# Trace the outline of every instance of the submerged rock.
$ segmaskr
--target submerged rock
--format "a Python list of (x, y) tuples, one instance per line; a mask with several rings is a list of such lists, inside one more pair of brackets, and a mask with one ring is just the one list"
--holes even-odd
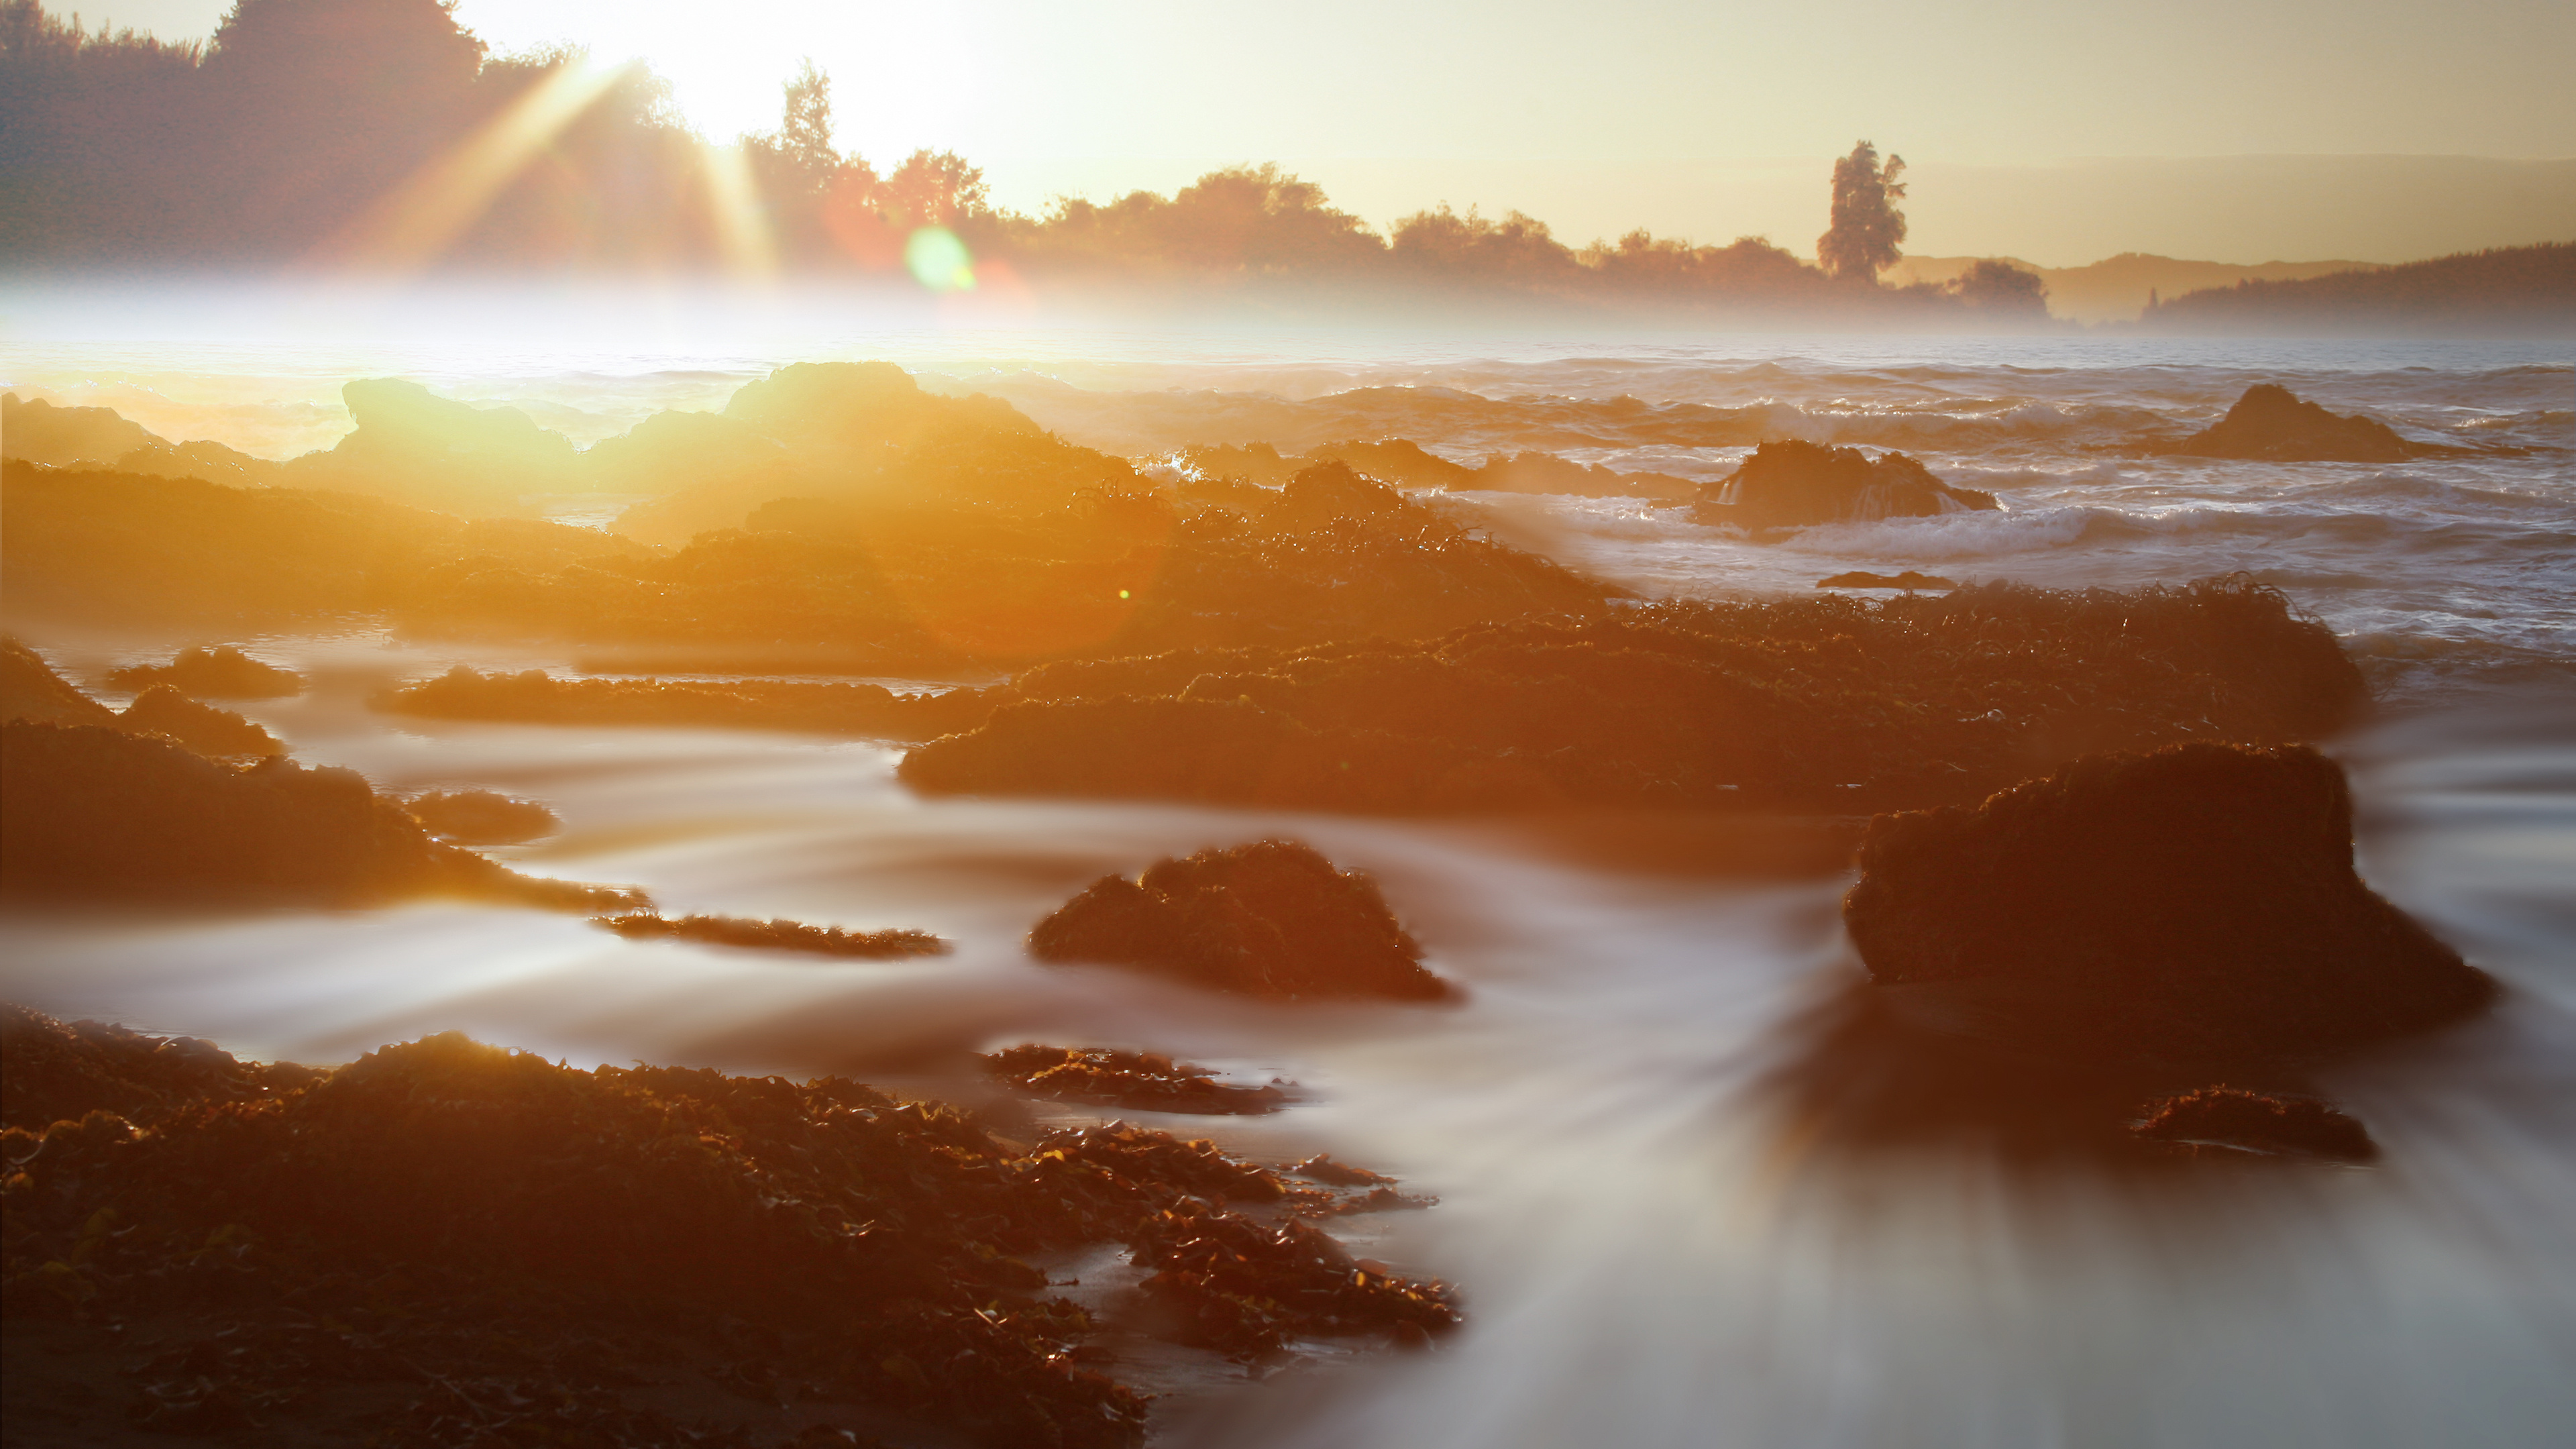
[(2142, 755), (2101, 755), (1997, 794), (1980, 805), (1881, 816), (1872, 821), (1842, 913), (1879, 992), (1919, 1023), (2046, 1053), (2188, 1061), (2259, 1062), (2315, 1058), (2443, 1025), (2476, 1011), (2492, 997), (2494, 983), (2361, 882), (2353, 867), (2350, 798), (2340, 766), (2309, 748), (2186, 744)]
[(110, 685), (139, 692), (163, 684), (195, 698), (269, 699), (295, 696), (302, 692), (303, 680), (297, 673), (254, 659), (233, 645), (215, 648), (195, 647), (182, 651), (167, 665), (135, 665), (113, 671), (108, 677)]
[(1032, 955), (1049, 962), (1096, 962), (1130, 966), (1211, 989), (1279, 1000), (1378, 998), (1424, 1001), (1448, 998), (1452, 988), (1419, 966), (1420, 948), (1396, 921), (1370, 877), (1341, 870), (1303, 843), (1268, 840), (1155, 863), (1139, 879), (1105, 876), (1035, 927), (1028, 938)]
[(595, 917), (594, 924), (630, 939), (677, 939), (748, 948), (784, 950), (858, 959), (892, 959), (945, 954), (951, 949), (949, 943), (929, 933), (907, 928), (855, 932), (836, 927), (820, 927), (785, 919), (764, 920), (703, 915), (666, 918), (649, 912)]
[(440, 838), (467, 845), (516, 844), (554, 833), (562, 823), (552, 810), (536, 802), (517, 799), (489, 790), (431, 791), (417, 793), (402, 801), (407, 811)]
[(1731, 476), (1700, 488), (1692, 518), (1703, 524), (1730, 524), (1754, 531), (2000, 508), (1993, 494), (1947, 485), (1907, 454), (1889, 452), (1873, 459), (1856, 448), (1838, 448), (1800, 440), (1763, 442)]
[(1831, 589), (1845, 588), (1860, 589), (1880, 588), (1914, 590), (1950, 590), (1958, 587), (1957, 581), (1944, 576), (1928, 575), (1910, 569), (1892, 576), (1855, 570), (1818, 580), (1815, 587)]
[(2145, 1140), (2191, 1145), (2208, 1144), (2259, 1152), (2308, 1155), (2346, 1161), (2367, 1161), (2379, 1155), (2377, 1145), (2360, 1122), (2315, 1098), (2283, 1096), (2217, 1085), (2150, 1104), (2148, 1115), (2132, 1129)]
[(2188, 456), (2288, 462), (2311, 461), (2388, 462), (2449, 451), (2438, 447), (2411, 443), (2382, 422), (2363, 415), (2337, 415), (2274, 384), (2252, 384), (2221, 420), (2186, 440), (2173, 451)]
[(213, 758), (264, 758), (284, 755), (284, 746), (264, 728), (235, 713), (198, 702), (166, 684), (151, 685), (117, 716), (116, 726), (131, 733), (164, 735), (196, 753)]

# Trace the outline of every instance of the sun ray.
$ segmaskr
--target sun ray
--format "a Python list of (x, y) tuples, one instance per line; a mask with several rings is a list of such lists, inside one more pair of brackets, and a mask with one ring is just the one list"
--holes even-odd
[(778, 266), (777, 250), (743, 146), (700, 146), (701, 170), (719, 244), (728, 272), (740, 279), (759, 280), (775, 276)]
[(557, 68), (466, 139), (431, 162), (308, 254), (308, 261), (327, 269), (402, 274), (426, 269), (481, 217), (537, 154), (634, 67), (635, 63), (609, 64), (583, 57)]

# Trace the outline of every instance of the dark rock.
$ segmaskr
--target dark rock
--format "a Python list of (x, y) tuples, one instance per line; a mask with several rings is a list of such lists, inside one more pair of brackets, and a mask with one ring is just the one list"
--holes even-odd
[(1524, 451), (1514, 455), (1489, 457), (1468, 482), (1450, 486), (1521, 493), (1602, 497), (1651, 497), (1678, 501), (1693, 496), (1694, 484), (1677, 476), (1652, 472), (1622, 473), (1601, 465), (1582, 465), (1546, 452)]
[(553, 834), (562, 823), (552, 810), (537, 802), (515, 799), (490, 790), (432, 791), (416, 793), (402, 801), (406, 809), (429, 830), (443, 839), (466, 845), (515, 844)]
[(32, 720), (59, 724), (113, 727), (116, 714), (58, 676), (42, 658), (15, 638), (0, 637), (0, 720)]
[(574, 491), (583, 482), (575, 470), (576, 450), (565, 436), (539, 427), (524, 411), (509, 407), (482, 408), (434, 395), (418, 383), (397, 379), (361, 379), (346, 384), (341, 393), (357, 427), (331, 449), (293, 459), (285, 474), (294, 485), (395, 497), (454, 512), (480, 514), (519, 512), (522, 494)]
[(2220, 421), (2186, 440), (2173, 450), (2180, 455), (2283, 462), (2313, 461), (2390, 462), (2451, 451), (2440, 447), (2411, 443), (2382, 422), (2360, 415), (2337, 415), (2274, 384), (2252, 384)]
[(22, 400), (14, 393), (0, 393), (0, 457), (54, 466), (109, 463), (131, 451), (164, 441), (108, 407), (59, 406), (43, 399)]
[(156, 685), (167, 685), (186, 695), (202, 699), (265, 699), (298, 696), (304, 683), (297, 673), (252, 658), (233, 645), (214, 648), (196, 647), (182, 651), (167, 665), (136, 665), (111, 672), (107, 681), (118, 688), (140, 692)]
[(1131, 966), (1203, 987), (1276, 1000), (1376, 998), (1421, 1001), (1447, 999), (1452, 989), (1419, 965), (1420, 948), (1400, 927), (1370, 878), (1340, 869), (1300, 843), (1271, 840), (1156, 862), (1139, 880), (1106, 876), (1031, 930), (1031, 954), (1050, 962), (1097, 962)]
[(899, 778), (921, 792), (1173, 799), (1390, 814), (1554, 810), (1565, 807), (1779, 809), (1847, 815), (1973, 800), (2088, 752), (2155, 747), (2199, 736), (2264, 741), (2315, 740), (2348, 722), (2368, 698), (2362, 679), (2329, 632), (2274, 590), (2238, 576), (2127, 592), (2041, 590), (2003, 584), (1871, 600), (1833, 594), (1758, 602), (1657, 604), (1602, 619), (1545, 619), (1473, 627), (1424, 644), (1374, 640), (1292, 649), (1206, 649), (1044, 665), (987, 694), (991, 717), (907, 754)]
[(1956, 580), (1908, 570), (1894, 575), (1882, 575), (1864, 571), (1851, 571), (1818, 580), (1816, 587), (1832, 589), (1839, 588), (1865, 589), (1882, 588), (1913, 590), (1950, 590), (1958, 587)]
[(2487, 1003), (2494, 983), (2363, 884), (2352, 866), (2351, 802), (2340, 767), (2311, 749), (2188, 744), (2139, 755), (2101, 755), (1997, 794), (1980, 805), (1877, 817), (1859, 850), (1860, 878), (1844, 900), (1844, 921), (1881, 994), (1919, 1023), (2041, 1052), (2200, 1062), (2292, 1061), (2348, 1050), (2453, 1022)]
[(981, 724), (994, 705), (974, 689), (899, 695), (877, 684), (760, 680), (561, 679), (536, 671), (483, 674), (459, 664), (445, 674), (375, 694), (370, 706), (385, 712), (446, 719), (504, 720), (565, 725), (748, 728), (880, 738), (928, 739)]
[(265, 758), (285, 754), (284, 748), (266, 729), (233, 712), (200, 703), (166, 684), (152, 684), (116, 718), (116, 727), (133, 733), (162, 735), (199, 754), (214, 758)]
[(1994, 509), (2001, 506), (1992, 494), (1945, 484), (1907, 454), (1887, 452), (1873, 459), (1856, 448), (1839, 448), (1798, 440), (1765, 441), (1726, 479), (1702, 486), (1694, 506), (1693, 519), (1704, 524), (1732, 524), (1752, 531)]
[(1313, 458), (1339, 460), (1371, 477), (1400, 486), (1447, 489), (1479, 487), (1477, 471), (1431, 453), (1406, 438), (1385, 438), (1373, 442), (1353, 441), (1328, 444), (1312, 450)]
[(2148, 1115), (2132, 1129), (2140, 1137), (2151, 1141), (2229, 1146), (2260, 1152), (2300, 1154), (2346, 1161), (2369, 1161), (2378, 1155), (2377, 1145), (2360, 1122), (2315, 1098), (2279, 1096), (2218, 1085), (2150, 1104)]
[(357, 772), (336, 768), (307, 769), (279, 756), (242, 768), (213, 761), (166, 740), (106, 729), (18, 720), (0, 726), (0, 787), (8, 806), (0, 818), (0, 879), (11, 896), (39, 898), (210, 899), (232, 904), (369, 904), (417, 894), (454, 894), (573, 909), (629, 908), (641, 901), (632, 891), (523, 877), (458, 847), (433, 840), (398, 802), (377, 794)]

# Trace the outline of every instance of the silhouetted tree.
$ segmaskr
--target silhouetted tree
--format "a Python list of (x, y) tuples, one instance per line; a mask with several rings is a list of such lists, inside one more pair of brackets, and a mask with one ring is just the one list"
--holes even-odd
[(988, 194), (982, 171), (951, 151), (918, 150), (904, 160), (882, 183), (883, 208), (899, 225), (950, 225), (981, 214), (988, 210)]
[(1982, 259), (1973, 263), (1960, 277), (1952, 281), (1945, 290), (1969, 306), (1984, 312), (2044, 318), (2047, 314), (2047, 288), (2039, 274), (1994, 259)]
[(1872, 280), (1900, 257), (1899, 246), (1906, 237), (1906, 221), (1894, 203), (1906, 194), (1906, 186), (1897, 179), (1906, 167), (1902, 157), (1889, 156), (1883, 166), (1871, 142), (1863, 140), (1833, 167), (1830, 227), (1818, 240), (1819, 262), (1836, 279)]

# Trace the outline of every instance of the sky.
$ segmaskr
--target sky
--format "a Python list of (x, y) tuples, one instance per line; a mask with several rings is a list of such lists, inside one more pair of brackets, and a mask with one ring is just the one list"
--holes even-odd
[[(1056, 196), (1171, 190), (1218, 164), (1279, 160), (1378, 226), (1429, 204), (1531, 212), (1576, 243), (1642, 226), (1709, 242), (1762, 233), (1804, 254), (1824, 225), (1826, 167), (1863, 137), (1911, 162), (1912, 253), (2014, 255), (2045, 265), (2074, 265), (2127, 249), (2237, 262), (2328, 257), (2391, 261), (2470, 247), (2576, 237), (2576, 167), (2495, 164), (2576, 159), (2576, 6), (2563, 0), (2269, 0), (1957, 0), (1935, 7), (1871, 0), (1793, 7), (1718, 0), (1306, 0), (1293, 7), (1211, 6), (1200, 0), (985, 0), (974, 5), (826, 0), (458, 0), (457, 17), (501, 54), (572, 41), (608, 58), (641, 57), (668, 79), (688, 120), (715, 140), (775, 125), (782, 81), (808, 56), (833, 77), (838, 142), (884, 167), (919, 146), (955, 150), (987, 169), (996, 203), (1034, 213)], [(209, 35), (230, 0), (85, 0), (85, 17), (177, 38)]]

